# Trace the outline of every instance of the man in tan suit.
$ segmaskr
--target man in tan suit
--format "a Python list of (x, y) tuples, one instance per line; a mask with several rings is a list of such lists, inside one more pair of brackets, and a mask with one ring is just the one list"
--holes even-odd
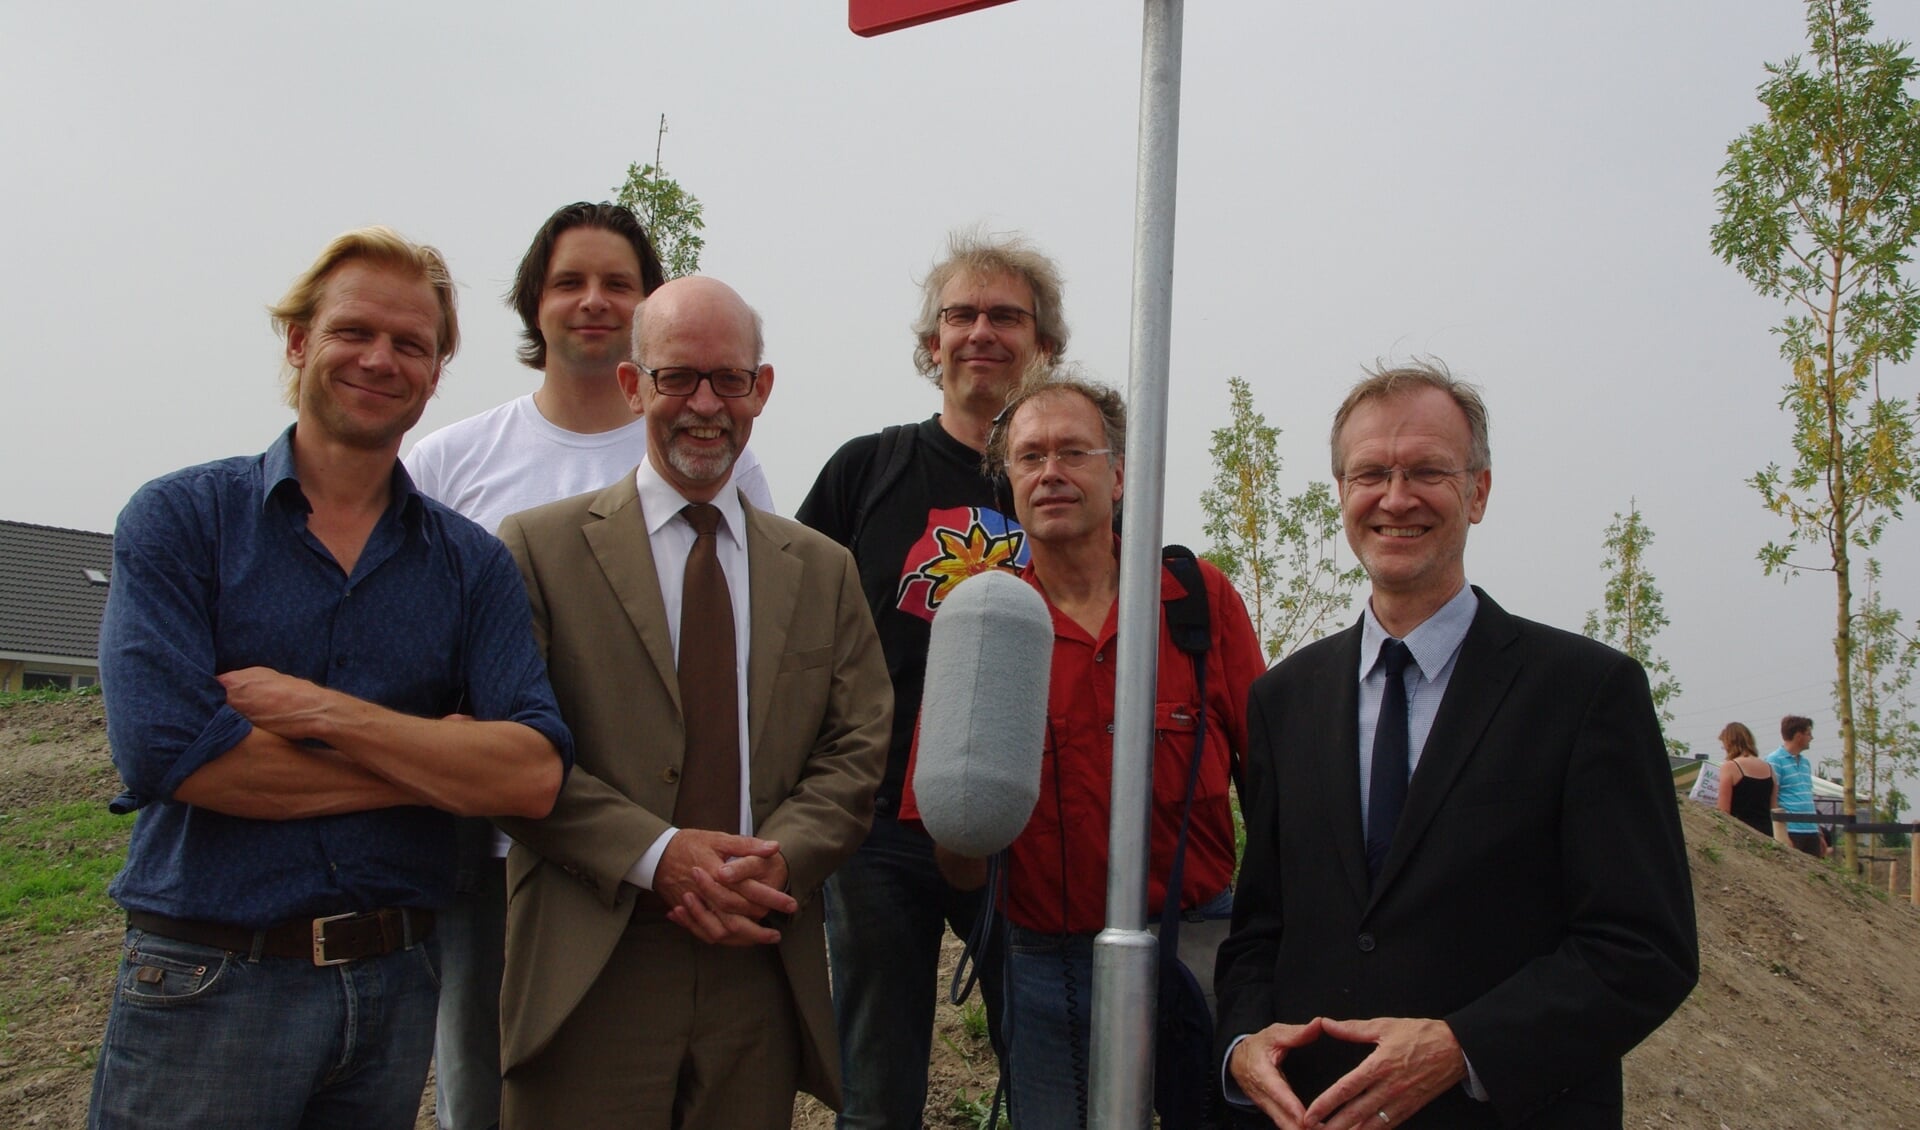
[[(548, 820), (501, 822), (518, 842), (508, 859), (508, 943), (502, 1002), (504, 1127), (787, 1127), (796, 1088), (839, 1104), (838, 1055), (825, 961), (820, 884), (866, 835), (892, 717), (889, 679), (850, 555), (822, 535), (747, 505), (730, 482), (732, 466), (773, 386), (756, 314), (725, 284), (695, 276), (663, 285), (635, 311), (632, 360), (618, 374), (632, 408), (648, 420), (648, 461), (609, 488), (509, 517), (499, 530), (522, 569), (561, 711), (576, 735), (578, 760)], [(703, 823), (687, 818), (696, 780), (712, 781), (712, 723), (727, 718), (726, 753), (725, 817)], [(689, 657), (733, 636), (736, 699), (716, 710)], [(727, 590), (731, 621), (703, 618), (715, 587)], [(724, 584), (695, 583), (703, 553), (725, 573)], [(718, 510), (717, 532), (697, 534), (694, 523)]]

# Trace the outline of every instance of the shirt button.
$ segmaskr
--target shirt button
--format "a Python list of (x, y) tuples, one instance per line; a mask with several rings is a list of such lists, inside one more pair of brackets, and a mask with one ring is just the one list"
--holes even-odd
[(1364, 953), (1368, 953), (1373, 952), (1376, 947), (1376, 942), (1374, 936), (1370, 933), (1363, 933), (1358, 936), (1357, 943), (1359, 950)]
[(1105, 657), (1104, 652), (1096, 652), (1095, 657), (1095, 663), (1103, 663)]
[(1110, 722), (1106, 725), (1105, 729), (1107, 734), (1111, 735), (1115, 733), (1115, 724)]
[(675, 784), (680, 778), (680, 769), (676, 766), (668, 766), (662, 773), (662, 780), (668, 784)]

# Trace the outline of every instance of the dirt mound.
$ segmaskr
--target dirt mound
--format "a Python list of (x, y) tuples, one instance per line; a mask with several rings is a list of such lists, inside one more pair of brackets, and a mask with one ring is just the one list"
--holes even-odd
[[(1671, 1020), (1630, 1055), (1625, 1065), (1628, 1127), (1920, 1126), (1920, 913), (1696, 804), (1682, 803), (1701, 932), (1701, 985)], [(14, 923), (0, 923), (0, 1127), (82, 1127), (96, 1046), (103, 1027), (120, 930), (116, 914), (106, 913), (99, 923), (51, 936), (29, 934)], [(48, 702), (0, 704), (0, 817), (61, 801), (110, 799), (120, 788), (109, 762), (99, 698), (75, 697)], [(927, 1119), (935, 1127), (973, 1126), (969, 1110), (995, 1082), (991, 1056), (959, 1010), (941, 1004)], [(804, 1103), (796, 1110), (795, 1127), (832, 1125), (827, 1113)], [(422, 1128), (433, 1124), (423, 1105)]]

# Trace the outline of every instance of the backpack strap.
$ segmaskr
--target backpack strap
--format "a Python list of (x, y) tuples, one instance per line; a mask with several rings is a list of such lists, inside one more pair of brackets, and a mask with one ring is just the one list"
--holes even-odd
[(1191, 550), (1181, 545), (1171, 544), (1163, 547), (1163, 564), (1186, 589), (1185, 595), (1175, 600), (1163, 603), (1170, 636), (1177, 648), (1194, 659), (1197, 678), (1211, 643), (1210, 611), (1204, 579), (1195, 556)]
[[(896, 424), (882, 428), (874, 457), (868, 465), (867, 485), (856, 505), (846, 545), (858, 556), (865, 525), (876, 505), (904, 475), (913, 458), (918, 424)], [(863, 581), (870, 612), (877, 624), (893, 596), (891, 578), (870, 584), (863, 573)]]
[[(1193, 552), (1183, 545), (1169, 544), (1163, 548), (1163, 566), (1186, 588), (1186, 595), (1163, 604), (1169, 635), (1176, 647), (1191, 658), (1199, 691), (1202, 722), (1205, 708), (1204, 677), (1205, 658), (1211, 644), (1212, 623), (1203, 573)], [(1230, 774), (1238, 794), (1243, 798), (1247, 796), (1242, 762), (1238, 750), (1231, 753)]]

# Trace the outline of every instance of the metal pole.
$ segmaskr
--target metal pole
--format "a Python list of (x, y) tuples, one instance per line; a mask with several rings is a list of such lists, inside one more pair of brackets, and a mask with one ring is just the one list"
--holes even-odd
[(1146, 0), (1142, 58), (1128, 431), (1119, 590), (1119, 633), (1106, 928), (1095, 938), (1089, 1124), (1096, 1130), (1145, 1130), (1151, 1121), (1156, 990), (1156, 939), (1146, 930), (1146, 899), (1160, 601), (1159, 590), (1172, 289), (1183, 0)]

